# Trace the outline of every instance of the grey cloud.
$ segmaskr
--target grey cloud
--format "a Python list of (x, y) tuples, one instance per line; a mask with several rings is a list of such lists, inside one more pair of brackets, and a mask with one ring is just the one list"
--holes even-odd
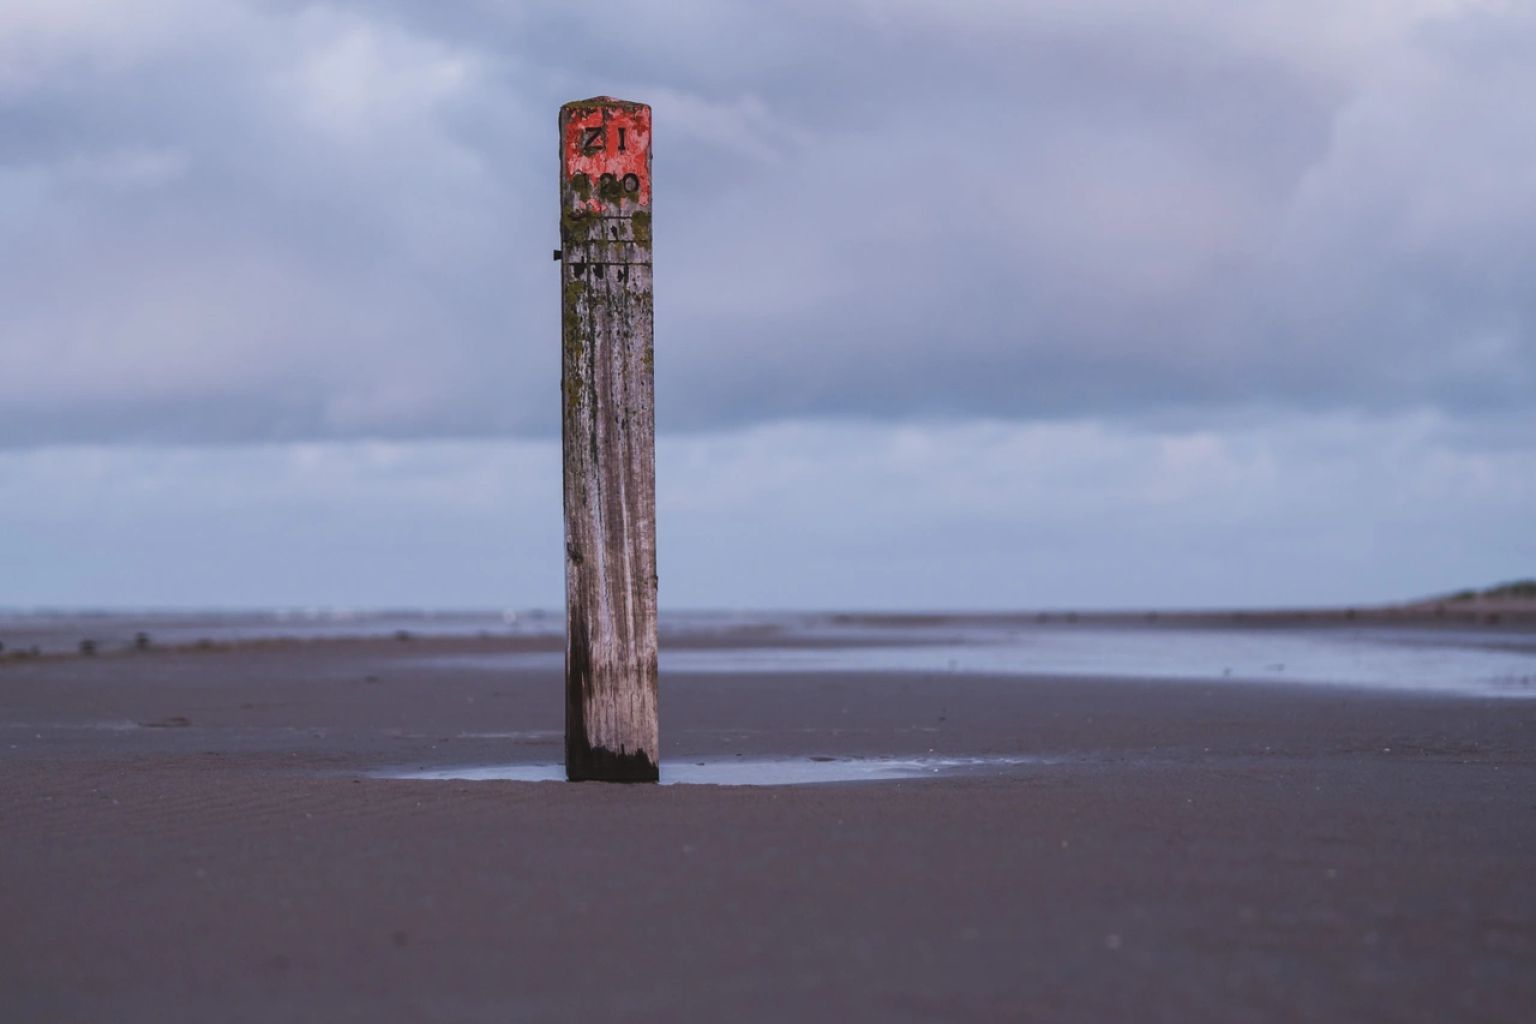
[(559, 5), (203, 3), (198, 19), (163, 0), (164, 24), (115, 49), (111, 33), (76, 24), (29, 43), (43, 53), (27, 76), (0, 80), (0, 431), (4, 444), (143, 439), (209, 441), (546, 434), (557, 427), (553, 112), (562, 100), (599, 92), (624, 93), (656, 105), (658, 385), (663, 428), (698, 429), (800, 416), (1138, 417), (1253, 407), (1373, 411), (1436, 407), (1461, 415), (1521, 416), (1536, 409), (1536, 299), (1531, 298), (1536, 113), (1511, 99), (1536, 90), (1536, 34), (1530, 16), (1485, 10), (1435, 19), (1362, 14), (1343, 53), (1300, 27), (1318, 11), (1258, 3), (1239, 15), (1170, 5), (1159, 19), (1105, 4), (1090, 18), (1068, 4), (865, 7), (831, 11), (806, 3), (673, 5), (669, 15), (621, 4), (598, 17)]

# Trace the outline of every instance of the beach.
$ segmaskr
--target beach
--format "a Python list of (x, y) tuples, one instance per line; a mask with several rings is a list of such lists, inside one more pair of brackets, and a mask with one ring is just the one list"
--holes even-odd
[[(20, 1021), (317, 1021), (820, 1020), (945, 1021), (1518, 1021), (1536, 1018), (1536, 641), (1525, 624), (1457, 633), (1446, 648), (1497, 659), (1487, 685), (1391, 688), (1362, 673), (1354, 682), (1163, 674), (998, 671), (922, 654), (937, 636), (898, 620), (872, 645), (860, 620), (796, 632), (731, 621), (663, 636), (680, 657), (662, 677), (663, 777), (686, 764), (730, 779), (730, 764), (828, 766), (856, 779), (802, 785), (615, 785), (432, 778), (475, 766), (549, 766), (560, 761), (563, 700), (557, 633), (242, 639), (5, 659), (0, 673), (0, 1019)], [(1018, 649), (1068, 657), (1083, 638), (1019, 633)], [(971, 625), (922, 623), (964, 652)], [(909, 670), (891, 657), (902, 636), (914, 637)], [(856, 778), (886, 764), (898, 777)]]

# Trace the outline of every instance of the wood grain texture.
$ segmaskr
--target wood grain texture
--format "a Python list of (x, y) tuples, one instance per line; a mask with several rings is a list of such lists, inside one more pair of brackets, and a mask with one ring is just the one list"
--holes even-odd
[(562, 400), (567, 618), (566, 679), (566, 766), (571, 780), (657, 781), (659, 771), (657, 596), (654, 463), (653, 317), (650, 230), (650, 109), (604, 97), (566, 104), (561, 111), (562, 293)]

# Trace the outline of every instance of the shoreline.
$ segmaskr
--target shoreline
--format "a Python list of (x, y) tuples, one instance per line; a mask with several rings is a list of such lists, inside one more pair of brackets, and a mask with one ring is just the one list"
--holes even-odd
[[(1158, 630), (1338, 630), (1376, 628), (1467, 630), (1494, 637), (1531, 635), (1536, 642), (1536, 601), (1501, 601), (1364, 607), (1260, 610), (957, 612), (662, 613), (661, 641), (666, 646), (688, 649), (772, 647), (814, 648), (870, 645), (872, 636), (824, 636), (786, 631), (799, 626), (876, 632), (882, 645), (923, 645), (933, 638), (914, 637), (909, 631), (944, 629), (1116, 628)], [(392, 640), (425, 644), (488, 641), (512, 649), (559, 649), (563, 642), (563, 618), (549, 614), (536, 615), (537, 632), (489, 628), (483, 623), (451, 629), (436, 617), (422, 617), (427, 630), (403, 628), (404, 618), (375, 629), (367, 626), (367, 616), (330, 623), (297, 623), (299, 630), (285, 632), (283, 623), (271, 623), (272, 633), (243, 621), (241, 612), (167, 617), (152, 613), (79, 613), (49, 612), (0, 614), (0, 667), (19, 661), (142, 654), (236, 652), (290, 644), (341, 644)], [(169, 624), (174, 637), (204, 631), (210, 635), (165, 641), (152, 632)], [(723, 625), (709, 624), (709, 615), (725, 618)], [(748, 620), (744, 624), (730, 621), (732, 615)], [(252, 615), (265, 623), (266, 614)]]

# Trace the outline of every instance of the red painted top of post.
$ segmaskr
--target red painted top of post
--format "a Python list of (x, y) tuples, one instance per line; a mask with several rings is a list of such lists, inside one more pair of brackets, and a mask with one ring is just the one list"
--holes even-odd
[(585, 174), (591, 194), (583, 203), (590, 212), (599, 213), (621, 204), (614, 201), (617, 197), (649, 207), (651, 199), (650, 162), (651, 111), (648, 105), (618, 100), (605, 96), (566, 104), (567, 116), (562, 148), (562, 171), (567, 180)]

